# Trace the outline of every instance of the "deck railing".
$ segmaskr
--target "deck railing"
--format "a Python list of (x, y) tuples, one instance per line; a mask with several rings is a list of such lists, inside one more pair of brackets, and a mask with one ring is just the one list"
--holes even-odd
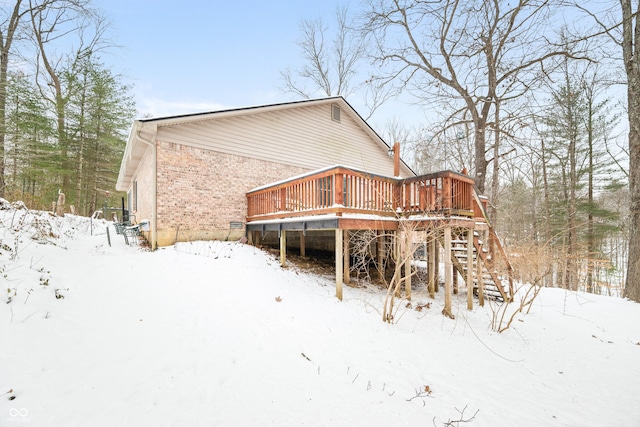
[(262, 187), (247, 193), (248, 212), (247, 221), (283, 218), (308, 215), (356, 213), (390, 216), (401, 216), (425, 214), (473, 216), (472, 194), (474, 181), (467, 176), (448, 171), (404, 179), (386, 177), (367, 173), (344, 167), (338, 166), (333, 168), (301, 176)]
[(467, 176), (449, 171), (444, 171), (405, 179), (401, 181), (404, 199), (402, 209), (403, 213), (415, 214), (432, 213), (436, 214), (472, 216), (473, 210), (472, 198), (475, 181)]

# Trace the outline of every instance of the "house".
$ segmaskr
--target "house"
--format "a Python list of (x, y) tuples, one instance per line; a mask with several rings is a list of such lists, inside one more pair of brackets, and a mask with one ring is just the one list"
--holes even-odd
[[(247, 207), (246, 193), (252, 188), (333, 165), (344, 165), (377, 174), (392, 175), (395, 161), (388, 154), (390, 148), (342, 96), (319, 99), (193, 114), (135, 120), (127, 142), (116, 186), (118, 190), (127, 192), (129, 212), (136, 221), (146, 220), (150, 222), (149, 241), (153, 248), (170, 245), (176, 242), (204, 239), (238, 239), (245, 234)], [(399, 172), (400, 176), (413, 176), (411, 169), (401, 161)]]
[(136, 120), (133, 124), (122, 161), (116, 188), (127, 192), (129, 210), (136, 223), (146, 219), (150, 225), (146, 237), (153, 248), (194, 240), (232, 240), (247, 236), (252, 243), (268, 243), (280, 246), (280, 262), (285, 265), (287, 249), (316, 249), (335, 253), (336, 294), (341, 300), (343, 282), (349, 283), (350, 237), (365, 232), (373, 233), (369, 247), (377, 260), (394, 259), (396, 273), (393, 280), (410, 296), (413, 262), (411, 249), (419, 238), (425, 249), (429, 275), (429, 291), (432, 296), (438, 289), (440, 246), (443, 250), (445, 277), (445, 311), (451, 312), (451, 293), (457, 291), (458, 276), (466, 282), (470, 308), (474, 289), (482, 297), (490, 287), (495, 296), (505, 299), (511, 298), (513, 289), (509, 265), (503, 250), (497, 252), (506, 262), (509, 286), (505, 287), (497, 272), (493, 247), (501, 248), (484, 209), (486, 200), (475, 192), (473, 179), (462, 173), (444, 171), (418, 176), (400, 159), (399, 145), (388, 146), (343, 98), (338, 96), (319, 99), (184, 115)]

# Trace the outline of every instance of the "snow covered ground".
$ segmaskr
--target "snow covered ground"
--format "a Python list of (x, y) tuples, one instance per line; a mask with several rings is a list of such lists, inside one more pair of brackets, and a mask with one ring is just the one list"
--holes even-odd
[[(0, 202), (0, 391), (0, 425), (59, 426), (429, 425), (512, 426), (640, 426), (640, 305), (623, 300), (544, 288), (528, 315), (518, 315), (511, 328), (499, 335), (491, 329), (492, 307), (465, 310), (465, 294), (454, 297), (456, 319), (442, 316), (442, 294), (431, 300), (416, 291), (411, 309), (403, 304), (393, 325), (381, 322), (382, 293), (374, 288), (345, 288), (345, 301), (338, 302), (331, 279), (290, 267), (283, 270), (271, 255), (248, 245), (218, 242), (181, 244), (151, 253), (126, 243), (111, 227), (112, 246), (107, 245), (106, 222), (73, 216), (59, 218)], [(429, 301), (432, 305), (419, 311), (414, 307)]]

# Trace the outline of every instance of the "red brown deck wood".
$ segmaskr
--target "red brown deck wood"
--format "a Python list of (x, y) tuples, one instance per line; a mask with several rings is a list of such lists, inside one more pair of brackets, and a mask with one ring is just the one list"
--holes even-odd
[(386, 216), (393, 215), (402, 216), (421, 214), (451, 216), (449, 215), (477, 216), (479, 209), (473, 198), (473, 180), (466, 176), (449, 171), (404, 179), (379, 176), (343, 167), (336, 167), (330, 169), (300, 177), (247, 193), (247, 203), (248, 209), (247, 222), (258, 220), (285, 218), (304, 215), (323, 215), (329, 212), (339, 215), (347, 213), (361, 213)]
[[(487, 199), (476, 194), (474, 188), (474, 181), (466, 175), (446, 171), (408, 178), (391, 178), (339, 166), (272, 184), (247, 193), (247, 228), (277, 226), (281, 234), (281, 252), (286, 246), (286, 229), (299, 230), (328, 229), (336, 229), (336, 284), (337, 296), (342, 294), (342, 277), (338, 277), (338, 266), (349, 268), (342, 256), (343, 246), (347, 247), (345, 230), (372, 230), (397, 232), (405, 221), (415, 230), (444, 230), (446, 252), (453, 253), (451, 247), (451, 229), (465, 230), (468, 242), (467, 252), (472, 252), (471, 246), (475, 246), (477, 255), (482, 261), (477, 263), (488, 267), (488, 262), (473, 231), (489, 231), (489, 242), (497, 241), (498, 253), (505, 262), (509, 283), (508, 290), (498, 287), (505, 301), (513, 294), (512, 269), (506, 254), (490, 224), (486, 213)], [(437, 247), (432, 240), (430, 250), (430, 265), (438, 255)], [(455, 284), (449, 272), (445, 283), (448, 295)], [(482, 270), (476, 274), (481, 296), (483, 291)], [(494, 282), (502, 283), (493, 268), (487, 268)], [(472, 287), (472, 274), (470, 267), (466, 277), (468, 290)], [(445, 262), (451, 264), (451, 256), (445, 256)], [(301, 248), (305, 245), (301, 236)], [(411, 269), (408, 263), (404, 268)], [(430, 287), (430, 293), (436, 291)]]

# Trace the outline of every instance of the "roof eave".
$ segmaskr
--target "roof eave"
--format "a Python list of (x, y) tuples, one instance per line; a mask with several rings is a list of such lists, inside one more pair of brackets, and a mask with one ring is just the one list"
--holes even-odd
[(155, 124), (147, 124), (140, 120), (135, 120), (132, 125), (127, 142), (121, 163), (117, 181), (116, 182), (116, 190), (121, 191), (126, 191), (131, 187), (135, 173), (144, 154), (148, 148), (148, 144), (141, 140), (141, 135), (144, 134), (146, 140), (154, 140), (157, 132), (157, 128)]

